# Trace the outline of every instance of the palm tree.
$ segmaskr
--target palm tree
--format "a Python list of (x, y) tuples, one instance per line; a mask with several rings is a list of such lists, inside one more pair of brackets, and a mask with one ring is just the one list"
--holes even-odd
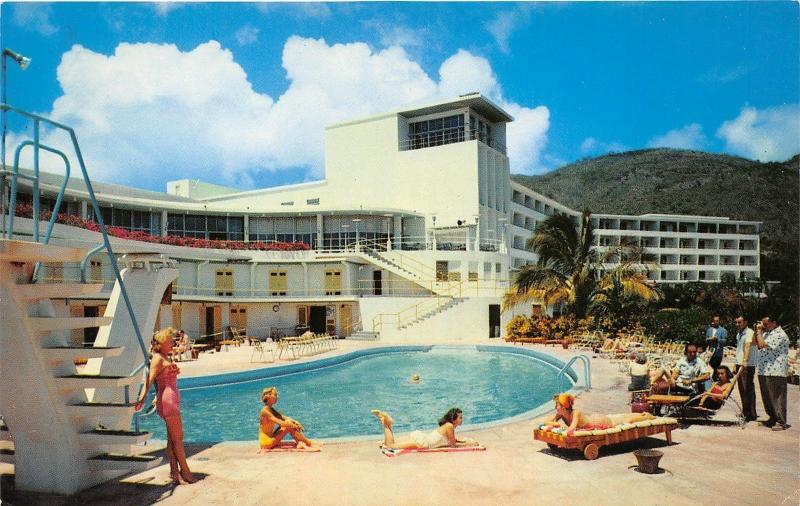
[[(613, 290), (608, 291), (616, 282), (619, 286), (619, 292), (627, 297), (639, 297), (646, 301), (660, 298), (660, 293), (647, 278), (649, 256), (637, 245), (622, 244), (601, 254), (592, 247), (594, 236), (590, 212), (586, 209), (582, 214), (578, 228), (572, 218), (563, 214), (557, 214), (549, 217), (537, 228), (535, 234), (525, 245), (539, 256), (537, 263), (523, 267), (518, 273), (509, 292), (505, 295), (503, 303), (504, 309), (508, 309), (520, 303), (539, 300), (545, 304), (566, 303), (568, 312), (579, 318), (586, 317), (596, 297), (597, 303), (614, 295)], [(607, 273), (605, 267), (614, 258), (619, 262)]]

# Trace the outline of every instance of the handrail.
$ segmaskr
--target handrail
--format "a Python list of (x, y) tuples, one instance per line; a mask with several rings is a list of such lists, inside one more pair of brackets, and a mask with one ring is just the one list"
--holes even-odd
[(569, 369), (574, 362), (579, 359), (583, 362), (584, 368), (584, 389), (587, 391), (591, 390), (592, 387), (591, 382), (591, 367), (589, 359), (586, 355), (576, 355), (565, 364), (559, 371), (556, 377), (556, 381)]
[[(131, 374), (134, 374), (143, 368), (149, 368), (149, 356), (129, 297), (121, 276), (116, 257), (113, 252), (99, 206), (86, 167), (74, 129), (66, 125), (3, 103), (0, 107), (1, 110), (14, 112), (33, 120), (34, 129), (32, 142), (34, 149), (33, 163), (34, 167), (33, 192), (34, 207), (33, 211), (34, 221), (34, 241), (39, 243), (39, 151), (42, 146), (39, 141), (40, 137), (40, 123), (44, 123), (65, 131), (69, 134), (81, 171), (88, 195), (97, 219), (103, 240), (103, 245), (106, 250), (133, 326), (134, 331), (143, 355), (143, 363)], [(13, 219), (15, 206), (17, 179), (19, 175), (19, 153), (22, 147), (18, 147), (15, 157), (12, 180), (12, 200), (9, 209), (9, 228), (7, 234), (9, 239), (13, 238)], [(67, 177), (56, 198), (59, 205), (66, 187)], [(51, 221), (55, 218), (57, 213), (53, 213)]]

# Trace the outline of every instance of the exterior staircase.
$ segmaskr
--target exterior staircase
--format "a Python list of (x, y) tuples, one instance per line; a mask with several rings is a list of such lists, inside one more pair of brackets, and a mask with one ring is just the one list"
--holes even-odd
[(418, 316), (408, 321), (401, 323), (398, 328), (400, 330), (405, 330), (436, 316), (464, 302), (465, 298), (453, 298), (444, 304), (424, 312)]
[(366, 248), (360, 248), (354, 252), (365, 260), (384, 269), (420, 285), (423, 288), (429, 290), (435, 294), (440, 295), (451, 295), (452, 287), (448, 282), (435, 282), (433, 274), (427, 276), (415, 269), (401, 265), (391, 258), (389, 254)]
[(380, 333), (378, 332), (360, 330), (351, 334), (351, 335), (346, 338), (350, 340), (363, 341), (377, 341), (380, 337)]
[[(81, 358), (111, 363), (126, 352), (126, 346), (98, 346), (90, 348), (69, 345), (70, 330), (97, 327), (99, 335), (113, 323), (116, 310), (109, 307), (105, 316), (92, 318), (70, 317), (64, 299), (98, 292), (103, 285), (81, 284), (40, 284), (30, 283), (36, 262), (80, 262), (86, 254), (86, 250), (18, 241), (0, 240), (0, 409), (3, 421), (0, 431), (1, 438), (0, 460), (15, 462), (15, 487), (20, 490), (65, 494), (70, 494), (133, 471), (142, 471), (160, 464), (162, 459), (136, 453), (133, 449), (150, 438), (150, 433), (129, 431), (134, 401), (144, 374), (112, 374), (87, 370), (79, 372), (74, 364), (74, 359)], [(119, 392), (109, 395), (117, 400), (104, 399), (97, 392)], [(129, 386), (130, 401), (120, 391)]]

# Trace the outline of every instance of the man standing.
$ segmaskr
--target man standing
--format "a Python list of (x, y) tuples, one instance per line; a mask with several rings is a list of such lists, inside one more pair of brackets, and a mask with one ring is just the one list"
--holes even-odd
[(769, 419), (763, 423), (774, 431), (784, 430), (788, 428), (787, 419), (787, 380), (789, 339), (785, 331), (768, 316), (763, 318), (761, 324), (757, 325), (755, 335), (755, 341), (759, 350), (757, 366), (757, 371), (763, 404)]
[[(741, 315), (735, 319), (737, 330), (737, 348), (735, 360), (736, 364), (736, 371), (739, 375), (738, 384), (738, 388), (742, 404), (743, 415), (746, 421), (755, 421), (757, 417), (755, 399), (755, 385), (754, 380), (756, 367), (758, 356), (758, 348), (753, 346), (754, 333), (747, 325), (747, 320)], [(744, 370), (739, 373), (740, 368)]]
[(728, 335), (726, 329), (720, 325), (720, 315), (714, 315), (711, 324), (706, 331), (706, 346), (711, 352), (711, 356), (709, 360), (709, 364), (713, 372), (713, 377), (716, 381), (716, 370), (721, 364), (723, 357), (724, 347), (726, 343)]

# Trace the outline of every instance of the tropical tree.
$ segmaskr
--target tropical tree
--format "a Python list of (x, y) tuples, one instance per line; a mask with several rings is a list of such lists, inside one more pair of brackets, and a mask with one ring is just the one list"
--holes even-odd
[(637, 300), (646, 301), (660, 299), (661, 293), (647, 277), (649, 256), (637, 245), (623, 243), (602, 253), (593, 248), (594, 234), (590, 211), (584, 210), (577, 227), (572, 217), (562, 214), (552, 215), (543, 222), (525, 245), (539, 256), (537, 262), (524, 267), (518, 272), (510, 290), (504, 297), (503, 305), (506, 310), (520, 303), (538, 300), (549, 306), (560, 302), (566, 304), (568, 313), (583, 319), (593, 307), (598, 312), (612, 311), (612, 306), (616, 304), (622, 309)]

